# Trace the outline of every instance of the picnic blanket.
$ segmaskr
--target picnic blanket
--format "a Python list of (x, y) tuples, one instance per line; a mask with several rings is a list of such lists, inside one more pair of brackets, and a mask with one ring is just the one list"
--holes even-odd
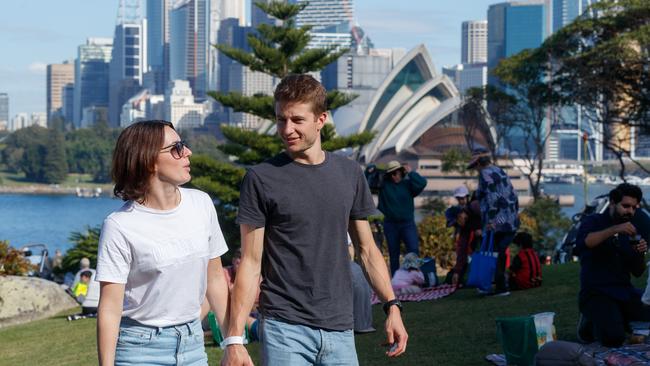
[[(445, 297), (455, 292), (457, 287), (453, 285), (442, 285), (429, 288), (425, 288), (422, 292), (414, 294), (401, 294), (396, 297), (403, 302), (415, 302), (433, 300)], [(371, 303), (374, 304), (382, 303), (374, 292), (373, 292), (371, 296)]]

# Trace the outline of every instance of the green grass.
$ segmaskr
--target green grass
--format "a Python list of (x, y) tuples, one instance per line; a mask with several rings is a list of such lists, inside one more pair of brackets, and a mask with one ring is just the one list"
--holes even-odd
[[(501, 352), (496, 336), (495, 317), (516, 316), (548, 311), (556, 312), (555, 323), (559, 339), (575, 341), (575, 328), (578, 316), (577, 301), (579, 264), (544, 266), (544, 284), (541, 288), (513, 293), (507, 297), (480, 298), (473, 289), (461, 290), (446, 298), (430, 302), (406, 303), (404, 307), (404, 319), (410, 336), (406, 355), (395, 359), (388, 359), (384, 354), (385, 349), (379, 345), (385, 340), (382, 330), (384, 316), (379, 305), (373, 306), (375, 327), (381, 331), (356, 337), (357, 351), (361, 365), (485, 365), (484, 355)], [(96, 364), (95, 319), (89, 319), (67, 322), (64, 314), (52, 318), (0, 330), (0, 365), (83, 365)], [(206, 348), (211, 365), (217, 365), (222, 352), (209, 341)], [(247, 346), (257, 365), (259, 349), (258, 344)], [(634, 281), (636, 286), (644, 288), (646, 279), (646, 275)]]

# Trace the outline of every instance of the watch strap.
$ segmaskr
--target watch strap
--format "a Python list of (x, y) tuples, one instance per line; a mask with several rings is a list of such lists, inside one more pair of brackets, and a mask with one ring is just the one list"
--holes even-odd
[(388, 315), (391, 306), (395, 305), (400, 309), (400, 313), (402, 310), (402, 306), (400, 301), (396, 298), (395, 299), (388, 301), (387, 302), (383, 304), (383, 310), (386, 315)]

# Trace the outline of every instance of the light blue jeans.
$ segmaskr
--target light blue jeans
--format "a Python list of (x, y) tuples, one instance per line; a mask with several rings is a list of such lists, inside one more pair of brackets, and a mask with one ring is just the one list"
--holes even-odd
[(290, 324), (273, 318), (262, 318), (260, 330), (262, 348), (262, 364), (268, 366), (278, 366), (323, 365), (332, 366), (336, 365), (357, 366), (358, 362), (355, 346), (353, 330), (339, 331), (331, 331), (300, 325)]
[(161, 328), (146, 326), (127, 318), (122, 318), (116, 350), (115, 366), (140, 365), (176, 365), (207, 366), (208, 362), (204, 347), (204, 336), (200, 321), (198, 319), (189, 323)]

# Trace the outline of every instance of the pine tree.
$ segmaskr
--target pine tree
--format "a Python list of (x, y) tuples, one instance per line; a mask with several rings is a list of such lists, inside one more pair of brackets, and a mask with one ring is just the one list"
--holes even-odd
[[(310, 32), (311, 26), (297, 27), (295, 21), (297, 14), (306, 7), (309, 3), (289, 4), (283, 1), (273, 1), (269, 3), (255, 3), (255, 5), (267, 14), (281, 21), (281, 25), (260, 24), (255, 32), (248, 34), (247, 39), (252, 53), (223, 44), (214, 46), (227, 56), (254, 71), (261, 72), (280, 79), (291, 74), (299, 74), (319, 71), (349, 51), (346, 47), (342, 49), (335, 46), (325, 48), (307, 49), (307, 45), (311, 39)], [(222, 126), (222, 132), (229, 142), (221, 147), (224, 152), (237, 157), (238, 162), (244, 164), (254, 164), (274, 155), (282, 150), (282, 144), (278, 137), (254, 131), (250, 131), (230, 126)], [(223, 93), (217, 92), (208, 93), (224, 106), (232, 108), (236, 112), (246, 112), (270, 121), (275, 121), (273, 96), (261, 94), (246, 96), (236, 92)], [(345, 137), (337, 136), (333, 127), (329, 124), (321, 134), (324, 150), (331, 150), (360, 146), (371, 141), (374, 135), (368, 132)], [(328, 91), (328, 106), (331, 111), (351, 102), (357, 96), (335, 91)]]

